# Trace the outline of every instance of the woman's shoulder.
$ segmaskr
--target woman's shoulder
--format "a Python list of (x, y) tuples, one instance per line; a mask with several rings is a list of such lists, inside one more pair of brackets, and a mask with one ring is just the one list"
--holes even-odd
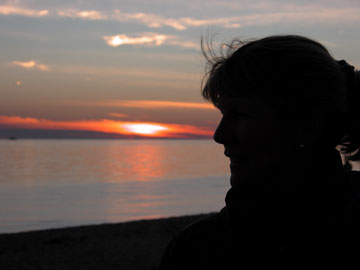
[(220, 212), (207, 217), (188, 225), (171, 240), (164, 254), (160, 265), (160, 269), (194, 269), (199, 267), (203, 267), (211, 265), (211, 261), (217, 262), (221, 261), (224, 256), (222, 248), (227, 245), (225, 242), (229, 239), (227, 229), (224, 218), (224, 214), (222, 210)]
[(352, 224), (360, 225), (360, 171), (352, 171), (347, 173), (348, 185), (347, 191), (348, 201), (347, 209), (350, 216), (350, 221), (351, 219)]
[(225, 208), (218, 212), (194, 222), (183, 229), (182, 233), (185, 234), (210, 234), (215, 231), (217, 231), (220, 229), (224, 229), (225, 223)]
[(349, 171), (351, 172), (347, 172), (346, 174), (350, 182), (351, 183), (355, 184), (357, 184), (355, 183), (360, 184), (360, 171)]
[(190, 245), (193, 247), (197, 245), (203, 245), (210, 241), (214, 242), (215, 238), (223, 237), (219, 234), (224, 235), (227, 231), (227, 229), (224, 210), (219, 211), (221, 212), (216, 213), (192, 223), (186, 227), (176, 235), (174, 241), (182, 244), (183, 245)]
[(351, 207), (353, 210), (357, 209), (360, 213), (360, 171), (351, 171), (346, 173), (347, 179), (347, 192), (348, 200), (350, 203)]

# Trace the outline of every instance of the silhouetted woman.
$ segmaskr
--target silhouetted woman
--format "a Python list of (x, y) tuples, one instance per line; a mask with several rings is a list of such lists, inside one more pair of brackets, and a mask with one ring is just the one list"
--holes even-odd
[[(229, 46), (226, 56), (218, 57), (203, 50), (210, 66), (202, 92), (204, 98), (211, 101), (222, 113), (222, 118), (214, 135), (214, 141), (224, 145), (226, 156), (230, 158), (231, 187), (226, 196), (226, 206), (217, 214), (188, 226), (171, 241), (166, 250), (159, 269), (240, 269), (282, 262), (291, 262), (289, 269), (299, 264), (360, 257), (359, 246), (360, 216), (359, 175), (350, 171), (349, 160), (360, 160), (360, 73), (344, 61), (336, 61), (320, 43), (302, 36), (288, 35), (269, 37), (245, 43), (236, 40)], [(346, 160), (344, 169), (339, 151), (343, 153)]]

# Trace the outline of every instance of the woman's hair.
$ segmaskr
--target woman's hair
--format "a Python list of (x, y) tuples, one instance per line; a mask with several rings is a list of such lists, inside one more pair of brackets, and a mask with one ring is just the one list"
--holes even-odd
[(230, 45), (222, 46), (220, 55), (216, 55), (211, 45), (211, 41), (207, 43), (202, 40), (202, 50), (207, 62), (207, 72), (202, 83), (202, 94), (204, 98), (212, 102), (217, 108), (221, 109), (223, 98), (240, 97), (264, 97), (269, 99), (280, 106), (286, 104), (290, 117), (308, 110), (316, 110), (322, 112), (325, 117), (324, 141), (332, 147), (339, 146), (341, 152), (350, 160), (360, 160), (360, 154), (360, 96), (360, 73), (344, 61), (336, 61), (322, 44), (303, 36), (291, 35), (271, 36), (256, 40), (246, 41), (234, 40)]

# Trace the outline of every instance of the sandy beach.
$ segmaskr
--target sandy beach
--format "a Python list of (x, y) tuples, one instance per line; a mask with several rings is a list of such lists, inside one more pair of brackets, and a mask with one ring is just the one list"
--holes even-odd
[(184, 216), (150, 220), (144, 220), (121, 223), (83, 226), (8, 234), (0, 234), (0, 269), (47, 269), (51, 270), (74, 269), (124, 269), (128, 270), (135, 269), (156, 269), (163, 252), (167, 244), (176, 233), (189, 224), (212, 214), (199, 214), (201, 215)]

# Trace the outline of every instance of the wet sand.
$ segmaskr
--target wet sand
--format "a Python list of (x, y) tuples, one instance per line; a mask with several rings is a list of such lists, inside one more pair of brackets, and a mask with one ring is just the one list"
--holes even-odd
[(100, 269), (123, 269), (127, 270), (136, 269), (156, 269), (163, 252), (171, 238), (179, 231), (187, 225), (212, 214), (197, 215), (148, 220), (111, 224), (95, 225), (35, 231), (9, 234), (0, 234), (0, 269), (50, 269)]

